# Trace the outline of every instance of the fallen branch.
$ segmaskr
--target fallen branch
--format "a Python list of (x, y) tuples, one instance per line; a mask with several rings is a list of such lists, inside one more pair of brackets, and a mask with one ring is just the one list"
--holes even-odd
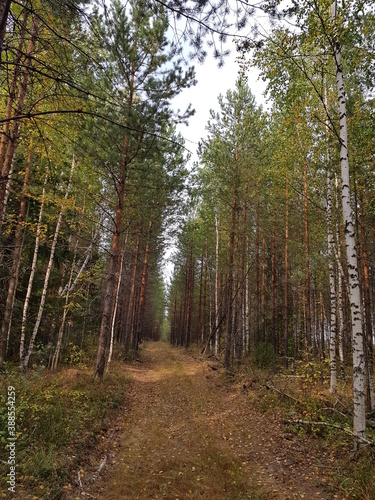
[(80, 470), (78, 470), (78, 482), (80, 489), (83, 489), (83, 483), (82, 485)]
[(283, 396), (285, 396), (294, 401), (298, 403), (299, 404), (301, 404), (301, 402), (297, 399), (290, 395), (280, 390), (268, 383), (265, 384), (266, 388), (270, 390), (273, 390)]
[(314, 426), (312, 425), (329, 427), (338, 429), (354, 437), (364, 443), (371, 446), (375, 446), (375, 442), (367, 440), (367, 439), (360, 436), (355, 435), (354, 432), (347, 428), (337, 424), (329, 423), (322, 421), (311, 421), (299, 419), (288, 419), (283, 421), (284, 424), (294, 424), (305, 425)]
[(348, 418), (348, 415), (346, 415), (335, 408), (333, 407), (324, 407), (326, 408), (321, 408), (322, 411), (333, 411), (337, 413), (345, 418)]
[(104, 457), (99, 466), (98, 470), (95, 472), (90, 481), (92, 483), (96, 480), (98, 476), (106, 464), (109, 454), (110, 445), (113, 437), (115, 433), (115, 429), (111, 434), (108, 440), (107, 445), (106, 453)]

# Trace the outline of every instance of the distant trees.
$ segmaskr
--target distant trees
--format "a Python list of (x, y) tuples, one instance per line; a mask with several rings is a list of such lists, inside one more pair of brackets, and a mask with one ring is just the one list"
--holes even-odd
[[(374, 126), (366, 112), (374, 106), (367, 87), (373, 80), (372, 67), (364, 68), (367, 57), (359, 51), (358, 38), (365, 44), (370, 43), (369, 27), (373, 21), (373, 10), (364, 8), (356, 22), (347, 23), (344, 15), (356, 11), (355, 1), (341, 10), (327, 2), (296, 3), (281, 13), (293, 20), (294, 28), (280, 22), (264, 39), (242, 41), (239, 45), (245, 55), (252, 49), (252, 64), (257, 64), (268, 83), (268, 90), (273, 106), (268, 114), (258, 110), (249, 96), (242, 100), (243, 112), (236, 115), (231, 92), (219, 100), (220, 112), (208, 126), (209, 136), (202, 144), (201, 165), (199, 174), (201, 197), (189, 225), (195, 227), (205, 223), (209, 285), (222, 298), (219, 306), (212, 300), (198, 316), (209, 315), (207, 340), (199, 339), (203, 349), (223, 355), (228, 370), (244, 355), (270, 349), (284, 358), (287, 367), (298, 359), (330, 358), (332, 392), (336, 390), (338, 365), (343, 378), (345, 360), (352, 353), (353, 374), (355, 446), (359, 446), (365, 432), (365, 400), (370, 411), (373, 404), (373, 321), (365, 312), (373, 309), (373, 298), (370, 293), (368, 244), (372, 213), (367, 214), (367, 228), (361, 213), (361, 203), (372, 198), (371, 182), (360, 182), (371, 163), (365, 131), (358, 124), (364, 120), (371, 131)], [(191, 265), (181, 236), (178, 263), (169, 298), (169, 312), (172, 326), (171, 341), (176, 344), (176, 335), (173, 325), (186, 323), (185, 311), (178, 300), (181, 272), (189, 266), (196, 270), (193, 282), (197, 282), (201, 260), (198, 251)], [(201, 229), (197, 228), (190, 238), (193, 248), (197, 246)], [(252, 124), (257, 124), (255, 136), (246, 119), (246, 113), (253, 113)], [(237, 98), (246, 86), (242, 76), (237, 85)], [(233, 115), (238, 117), (237, 129), (229, 129)], [(195, 285), (193, 304), (201, 295), (201, 289)], [(212, 321), (214, 307), (220, 311), (218, 321)], [(219, 330), (219, 348), (212, 341)], [(353, 158), (353, 166), (349, 174), (348, 158)], [(357, 191), (366, 192), (362, 202)], [(255, 119), (254, 108), (260, 117)], [(201, 222), (201, 213), (207, 214)]]
[(174, 122), (189, 117), (191, 109), (177, 118), (170, 109), (171, 98), (185, 87), (194, 83), (194, 69), (184, 67), (166, 39), (167, 20), (162, 6), (149, 10), (144, 1), (133, 2), (125, 8), (120, 2), (113, 2), (104, 9), (98, 5), (89, 15), (84, 12), (84, 2), (24, 1), (10, 6), (1, 58), (1, 95), (2, 131), (0, 149), (1, 169), (1, 262), (0, 277), (3, 283), (0, 306), (2, 322), (0, 364), (18, 357), (21, 370), (38, 361), (55, 369), (60, 359), (80, 359), (96, 340), (98, 318), (103, 317), (96, 374), (102, 377), (110, 340), (112, 356), (129, 356), (143, 338), (159, 338), (164, 317), (164, 295), (160, 267), (168, 224), (185, 188), (187, 174), (182, 139), (175, 133)]
[[(182, 139), (176, 134), (175, 123), (189, 118), (191, 109), (179, 115), (171, 111), (172, 98), (194, 82), (194, 71), (183, 63), (182, 53), (188, 41), (193, 55), (202, 61), (210, 44), (219, 63), (223, 63), (225, 38), (250, 23), (256, 7), (239, 1), (234, 22), (229, 16), (228, 2), (143, 0), (95, 2), (85, 12), (86, 1), (24, 0), (0, 3), (0, 123), (2, 128), (0, 142), (0, 367), (16, 358), (23, 372), (34, 359), (55, 369), (60, 359), (70, 359), (92, 349), (99, 335), (95, 376), (102, 379), (108, 354), (128, 358), (144, 338), (159, 338), (164, 320), (165, 292), (159, 267), (168, 235), (178, 233), (178, 249), (168, 301), (171, 343), (186, 346), (197, 341), (204, 350), (223, 356), (228, 371), (250, 353), (268, 352), (281, 356), (287, 367), (299, 359), (330, 358), (331, 392), (345, 373), (344, 362), (352, 355), (354, 400), (354, 432), (359, 441), (365, 434), (365, 409), (374, 410), (373, 369), (374, 314), (373, 148), (374, 6), (351, 0), (342, 5), (328, 0), (283, 3), (265, 0), (255, 6), (274, 20), (268, 34), (253, 26), (252, 35), (237, 42), (243, 58), (243, 72), (235, 88), (219, 99), (219, 113), (212, 112), (207, 138), (201, 142), (199, 172), (189, 178)], [(267, 81), (272, 108), (267, 113), (257, 106), (246, 81), (247, 65), (256, 64)], [(175, 37), (169, 29), (171, 19), (180, 27)]]

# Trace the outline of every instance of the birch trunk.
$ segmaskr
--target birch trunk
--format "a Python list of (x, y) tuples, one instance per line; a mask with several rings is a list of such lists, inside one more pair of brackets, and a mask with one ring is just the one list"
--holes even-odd
[(138, 263), (138, 259), (140, 243), (140, 235), (138, 232), (136, 247), (131, 285), (130, 293), (129, 298), (129, 304), (127, 313), (126, 326), (125, 339), (124, 348), (124, 352), (125, 358), (130, 350), (129, 349), (132, 333), (132, 328), (134, 315), (135, 303), (135, 291), (136, 279)]
[[(344, 314), (343, 316), (344, 306), (343, 283), (349, 296), (349, 289), (345, 274), (341, 264), (341, 241), (339, 220), (336, 223), (336, 241), (334, 247), (337, 269), (337, 299), (338, 299), (337, 316), (338, 349), (339, 353), (340, 373), (340, 379), (345, 381), (344, 347)], [(339, 215), (339, 200), (337, 195), (336, 198), (336, 211)], [(336, 181), (336, 194), (338, 194), (338, 180), (336, 176), (335, 183)]]
[(35, 341), (39, 328), (42, 319), (50, 276), (52, 269), (54, 256), (59, 235), (62, 220), (72, 183), (75, 166), (75, 160), (73, 154), (72, 164), (70, 172), (70, 175), (66, 191), (61, 207), (58, 218), (52, 243), (50, 256), (45, 277), (39, 308), (33, 331), (31, 336), (27, 353), (23, 359), (21, 359), (21, 368), (24, 373), (26, 371), (33, 349)]
[(68, 282), (68, 290), (65, 296), (65, 302), (61, 324), (59, 329), (58, 336), (55, 349), (50, 366), (51, 370), (55, 370), (57, 367), (59, 359), (64, 331), (66, 319), (69, 307), (70, 290), (70, 286), (73, 278), (73, 274), (76, 260), (78, 243), (78, 237), (77, 239), (74, 251), (74, 255)]
[(48, 170), (45, 175), (45, 179), (42, 194), (38, 220), (34, 250), (33, 258), (31, 268), (27, 290), (23, 310), (21, 327), (20, 350), (20, 368), (22, 371), (22, 363), (24, 356), (24, 349), (26, 330), (27, 316), (29, 303), (31, 295), (34, 277), (36, 271), (37, 265), (37, 261), (39, 248), (43, 214), (44, 208), (46, 188), (48, 177)]
[[(341, 48), (337, 33), (334, 47), (334, 56), (336, 68), (336, 78), (338, 97), (340, 129), (340, 154), (342, 207), (346, 249), (347, 262), (349, 274), (349, 294), (351, 314), (353, 363), (353, 397), (354, 407), (353, 430), (355, 438), (354, 448), (360, 448), (361, 440), (365, 439), (366, 422), (365, 413), (364, 359), (364, 352), (361, 315), (360, 308), (361, 303), (358, 272), (358, 264), (355, 237), (355, 230), (353, 213), (350, 201), (350, 180), (348, 150), (346, 98), (342, 65), (341, 56)], [(331, 5), (331, 15), (334, 22), (336, 17), (337, 1)]]
[(203, 248), (202, 250), (200, 268), (200, 277), (199, 296), (198, 317), (198, 323), (197, 327), (198, 333), (201, 337), (202, 346), (204, 342), (204, 328), (202, 324), (202, 302), (203, 280), (203, 265), (204, 257)]
[(60, 296), (63, 297), (68, 293), (72, 292), (75, 288), (81, 275), (87, 266), (89, 262), (92, 252), (94, 245), (94, 243), (98, 236), (100, 226), (102, 221), (100, 219), (94, 234), (93, 232), (90, 244), (86, 250), (86, 253), (84, 261), (81, 266), (72, 284), (67, 283), (62, 291), (61, 290)]
[(336, 351), (336, 344), (337, 332), (336, 327), (337, 309), (334, 262), (334, 247), (335, 243), (332, 228), (332, 181), (330, 169), (328, 167), (327, 182), (327, 221), (328, 255), (329, 277), (330, 303), (330, 339), (329, 344), (330, 366), (330, 392), (335, 394), (337, 386), (337, 374)]
[[(116, 296), (113, 315), (112, 319), (111, 332), (110, 344), (106, 370), (108, 372), (113, 353), (114, 335), (115, 328), (116, 318), (118, 307), (119, 297), (122, 278), (123, 267), (125, 248), (124, 249), (121, 258), (119, 274), (117, 283)], [(127, 232), (126, 239), (127, 240), (128, 233)], [(126, 247), (126, 240), (125, 245)]]

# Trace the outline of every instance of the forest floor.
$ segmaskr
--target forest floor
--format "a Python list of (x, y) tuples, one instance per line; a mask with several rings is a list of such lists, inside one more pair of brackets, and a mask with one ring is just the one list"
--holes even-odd
[(208, 500), (317, 499), (350, 498), (332, 488), (331, 476), (334, 457), (332, 452), (310, 436), (301, 438), (288, 430), (282, 422), (282, 415), (275, 407), (275, 412), (264, 412), (252, 402), (251, 388), (246, 390), (228, 381), (221, 370), (212, 369), (209, 362), (187, 354), (181, 349), (171, 347), (165, 343), (147, 343), (143, 350), (141, 360), (135, 361), (126, 369), (131, 378), (126, 407), (103, 441), (101, 456), (108, 455), (108, 460), (95, 481), (88, 486), (84, 479), (91, 476), (100, 464), (82, 469), (82, 489), (66, 491), (66, 498), (97, 498), (102, 500), (137, 499), (147, 500), (160, 499), (178, 500), (203, 498)]

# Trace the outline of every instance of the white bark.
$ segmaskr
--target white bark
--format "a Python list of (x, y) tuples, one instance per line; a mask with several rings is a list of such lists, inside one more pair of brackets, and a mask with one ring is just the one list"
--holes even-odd
[(106, 370), (108, 373), (109, 367), (112, 357), (113, 352), (114, 336), (115, 325), (118, 306), (119, 299), (119, 295), (121, 286), (123, 267), (124, 255), (128, 236), (128, 232), (127, 230), (125, 242), (124, 249), (122, 253), (120, 265), (119, 274), (117, 282), (117, 288), (116, 293), (114, 310), (112, 319), (110, 345), (108, 358)]
[(36, 270), (37, 266), (37, 262), (40, 240), (41, 231), (43, 214), (45, 201), (46, 186), (48, 179), (48, 169), (45, 176), (45, 178), (42, 192), (41, 203), (39, 213), (36, 235), (34, 251), (33, 257), (27, 290), (24, 304), (21, 327), (20, 350), (20, 367), (22, 371), (22, 364), (24, 357), (24, 349), (26, 329), (28, 308), (31, 295), (34, 277)]
[(334, 263), (333, 259), (334, 257), (334, 238), (332, 228), (332, 184), (331, 173), (329, 169), (327, 177), (327, 221), (328, 243), (329, 275), (330, 301), (330, 340), (329, 344), (330, 366), (330, 392), (335, 394), (337, 386), (337, 374), (336, 351), (336, 340), (337, 336), (336, 325), (337, 308), (335, 280)]
[(65, 210), (66, 204), (71, 188), (75, 165), (74, 154), (73, 157), (69, 180), (63, 202), (62, 203), (55, 230), (53, 241), (52, 243), (50, 256), (45, 277), (38, 313), (32, 334), (30, 340), (28, 351), (21, 363), (22, 371), (26, 371), (29, 360), (32, 353), (35, 341), (39, 328), (43, 314), (50, 276), (52, 269), (54, 256), (58, 238), (63, 215)]
[(9, 198), (10, 194), (10, 186), (12, 181), (13, 173), (14, 163), (12, 160), (12, 162), (8, 176), (4, 201), (4, 207), (2, 216), (1, 225), (4, 224), (6, 215), (6, 211)]
[[(346, 283), (344, 272), (342, 268), (341, 261), (340, 232), (339, 224), (337, 220), (336, 227), (336, 240), (335, 253), (339, 271), (338, 276), (337, 282), (338, 300), (337, 319), (338, 341), (339, 358), (340, 366), (340, 377), (343, 381), (345, 379), (344, 358), (344, 323), (343, 312), (344, 308), (342, 283)], [(339, 201), (337, 196), (336, 198), (336, 207), (337, 215), (339, 212)], [(336, 175), (335, 183), (336, 181), (336, 193), (338, 193), (338, 180)], [(349, 297), (349, 289), (346, 285), (348, 295)]]
[[(329, 276), (330, 302), (330, 338), (329, 345), (330, 367), (330, 393), (335, 393), (337, 386), (337, 368), (336, 355), (337, 333), (337, 302), (336, 291), (334, 258), (335, 244), (334, 235), (332, 227), (332, 177), (330, 156), (328, 143), (329, 131), (329, 122), (327, 116), (326, 123), (327, 160), (327, 234), (328, 242)], [(325, 80), (324, 85), (324, 97), (326, 110), (328, 108), (327, 84)]]
[(97, 226), (95, 231), (92, 235), (91, 243), (86, 250), (86, 255), (84, 261), (81, 266), (72, 284), (67, 283), (62, 291), (61, 290), (60, 296), (62, 297), (74, 290), (82, 273), (85, 269), (90, 259), (95, 241), (98, 235), (100, 226), (101, 226), (102, 220), (100, 219)]
[[(359, 446), (360, 441), (365, 438), (366, 421), (365, 416), (364, 361), (364, 350), (362, 328), (362, 321), (360, 307), (361, 303), (359, 283), (357, 253), (356, 249), (354, 217), (350, 201), (350, 182), (348, 148), (347, 121), (346, 98), (342, 66), (340, 45), (337, 34), (334, 46), (334, 56), (336, 68), (336, 78), (338, 97), (340, 129), (340, 153), (342, 208), (348, 269), (349, 273), (349, 296), (351, 313), (352, 331), (353, 369), (353, 397), (354, 407), (353, 430), (355, 438), (355, 449)], [(335, 20), (338, 1), (334, 1), (331, 8), (332, 19)]]
[(52, 358), (51, 366), (51, 370), (55, 370), (57, 367), (59, 359), (64, 331), (66, 318), (67, 316), (69, 303), (70, 293), (69, 295), (71, 282), (73, 278), (73, 273), (76, 259), (78, 243), (78, 239), (77, 239), (74, 251), (74, 256), (69, 277), (68, 287), (68, 291), (65, 297), (65, 302), (61, 324), (59, 330), (55, 351)]

